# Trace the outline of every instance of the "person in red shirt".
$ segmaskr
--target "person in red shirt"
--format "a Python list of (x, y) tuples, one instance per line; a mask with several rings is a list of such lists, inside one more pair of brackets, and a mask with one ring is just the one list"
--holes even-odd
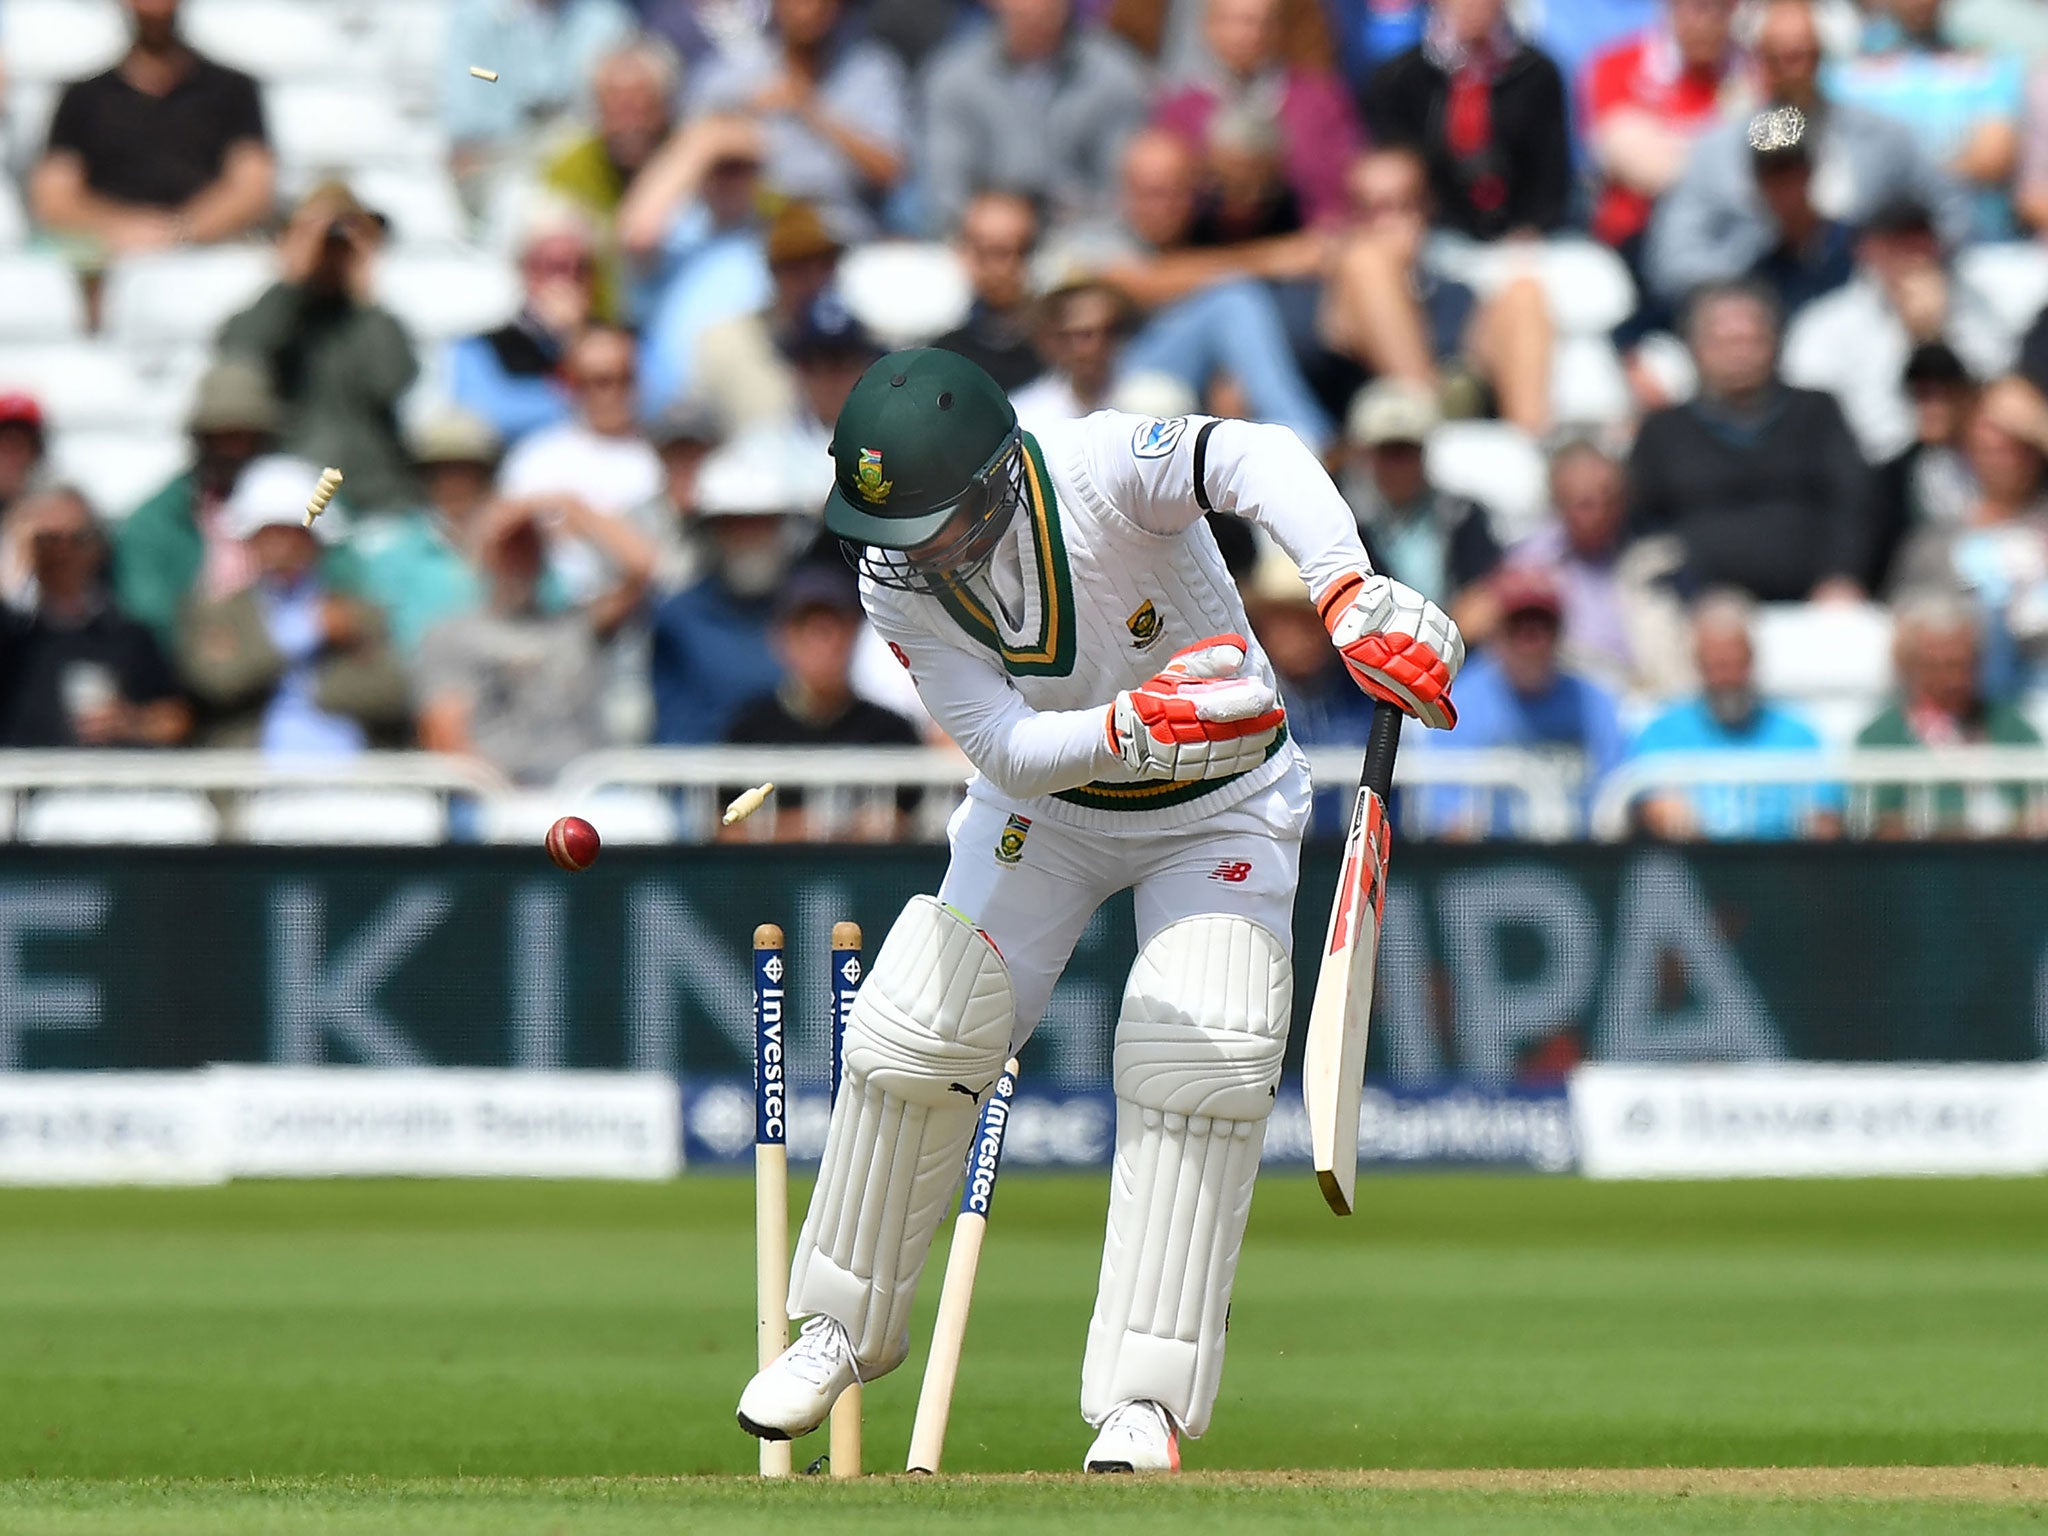
[(1597, 56), (1585, 71), (1580, 88), (1586, 145), (1602, 180), (1592, 220), (1592, 233), (1611, 246), (1624, 247), (1636, 241), (1646, 227), (1653, 202), (1678, 179), (1695, 137), (1713, 123), (1742, 80), (1740, 56), (1730, 39), (1735, 0), (1666, 0), (1664, 21)]

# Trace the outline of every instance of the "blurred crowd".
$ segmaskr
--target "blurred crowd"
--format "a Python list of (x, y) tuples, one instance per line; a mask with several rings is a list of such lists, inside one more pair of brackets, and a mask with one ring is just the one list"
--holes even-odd
[[(2031, 743), (2048, 673), (2048, 251), (2027, 244), (2048, 220), (2048, 11), (2035, 0), (478, 0), (447, 6), (436, 133), (471, 238), (517, 271), (517, 312), (482, 334), (426, 340), (379, 297), (378, 264), (408, 231), (345, 175), (285, 176), (267, 126), (266, 85), (188, 43), (177, 0), (124, 0), (126, 54), (61, 91), (21, 188), (35, 246), (63, 254), (87, 299), (121, 262), (224, 243), (267, 243), (275, 281), (222, 323), (184, 409), (188, 464), (140, 505), (98, 505), (52, 466), (43, 402), (0, 394), (0, 746), (237, 746), (290, 755), (411, 746), (478, 755), (524, 785), (607, 743), (909, 745), (932, 734), (905, 679), (863, 624), (850, 570), (818, 534), (830, 424), (855, 379), (887, 346), (925, 340), (974, 357), (1012, 394), (1025, 427), (1109, 406), (1162, 417), (1200, 410), (1286, 424), (1325, 456), (1379, 568), (1447, 603), (1473, 643), (1457, 730), (1431, 751), (1526, 747), (1572, 754), (1591, 781), (1644, 754)], [(1215, 523), (1305, 744), (1362, 743), (1368, 707), (1343, 678), (1291, 565), (1250, 528)], [(1891, 696), (1823, 721), (1760, 681), (1759, 626), (1796, 604), (1814, 649), (1892, 644)], [(1791, 789), (1730, 801), (1703, 790), (1646, 799), (1643, 824), (1666, 837), (1825, 833), (1840, 806)], [(322, 465), (347, 475), (333, 513), (302, 525)]]

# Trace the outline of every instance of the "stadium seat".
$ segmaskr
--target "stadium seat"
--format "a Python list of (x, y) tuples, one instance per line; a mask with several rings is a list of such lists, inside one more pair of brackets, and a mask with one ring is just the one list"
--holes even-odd
[(426, 789), (340, 789), (322, 790), (271, 790), (251, 796), (241, 812), (240, 831), (245, 842), (270, 845), (313, 845), (398, 846), (439, 844), (446, 836), (446, 815), (441, 796)]
[(446, 152), (445, 136), (435, 124), (409, 117), (398, 99), (382, 85), (328, 83), (324, 82), (285, 82), (266, 93), (266, 109), (279, 160), (295, 176), (347, 175), (363, 167), (384, 165), (419, 166), (437, 163)]
[(183, 31), (194, 47), (220, 61), (269, 82), (307, 77), (329, 80), (375, 73), (376, 60), (360, 28), (351, 27), (344, 7), (301, 0), (282, 5), (276, 0), (185, 0), (179, 12)]
[(453, 6), (445, 0), (348, 0), (351, 22), (363, 29), (367, 45), (379, 61), (383, 80), (407, 108), (428, 114), (438, 110), (448, 58), (449, 37)]
[(496, 797), (481, 804), (479, 824), (480, 839), (491, 843), (541, 845), (551, 824), (563, 814), (578, 814), (591, 821), (605, 843), (623, 845), (662, 845), (675, 841), (676, 822), (667, 797), (658, 790), (622, 787), (599, 791), (571, 805), (551, 791), (534, 791)]
[(1566, 427), (1604, 427), (1628, 419), (1634, 404), (1621, 361), (1611, 341), (1603, 334), (1561, 337), (1553, 359), (1551, 386), (1553, 419)]
[(174, 790), (48, 790), (35, 795), (18, 813), (16, 832), (19, 841), (34, 844), (123, 844), (176, 845), (205, 844), (217, 840), (219, 815), (204, 794)]
[(61, 430), (52, 437), (49, 457), (54, 477), (80, 488), (101, 518), (119, 521), (187, 466), (192, 451), (182, 435), (172, 430), (144, 432), (132, 428)]
[(268, 249), (253, 244), (189, 249), (126, 258), (110, 267), (103, 296), (103, 331), (131, 349), (158, 351), (185, 345), (210, 343), (224, 321), (253, 302), (275, 277), (275, 259)]
[(1651, 375), (1671, 403), (1680, 403), (1689, 400), (1696, 394), (1698, 386), (1697, 370), (1685, 343), (1670, 332), (1658, 331), (1645, 336), (1634, 348), (1635, 363)]
[[(5, 82), (4, 116), (6, 140), (6, 167), (18, 179), (25, 179), (45, 146), (60, 87), (51, 81), (9, 79)], [(4, 4), (0, 4), (0, 17), (6, 14)]]
[(1505, 242), (1489, 245), (1447, 244), (1437, 258), (1443, 269), (1485, 296), (1494, 293), (1516, 275), (1529, 271), (1542, 283), (1555, 327), (1564, 336), (1604, 335), (1636, 309), (1637, 291), (1626, 266), (1611, 249), (1583, 236), (1560, 236), (1538, 243)]
[(44, 252), (16, 251), (0, 254), (0, 344), (70, 341), (83, 333), (84, 307), (79, 284), (71, 267), (62, 259)]
[(1891, 622), (1888, 610), (1876, 604), (1766, 604), (1760, 612), (1755, 632), (1757, 682), (1763, 693), (1807, 698), (1848, 697), (1873, 702), (1887, 691), (1892, 684)]
[(1488, 421), (1452, 421), (1441, 426), (1427, 443), (1427, 473), (1438, 488), (1479, 501), (1493, 514), (1495, 534), (1504, 545), (1516, 542), (1539, 528), (1547, 503), (1546, 466), (1540, 451), (1526, 433), (1507, 423)]
[(0, 249), (11, 250), (21, 246), (28, 240), (29, 222), (22, 198), (12, 179), (0, 175)]
[(351, 177), (351, 187), (366, 206), (385, 215), (390, 221), (392, 242), (397, 245), (439, 247), (461, 245), (466, 238), (468, 221), (453, 182), (443, 166), (432, 165), (416, 167), (368, 167)]
[(1778, 702), (1789, 708), (1815, 730), (1825, 745), (1844, 747), (1852, 746), (1858, 733), (1869, 724), (1883, 706), (1886, 696), (1882, 693), (1873, 695), (1848, 694), (1804, 696), (1789, 694), (1774, 696)]
[(893, 348), (926, 342), (959, 326), (967, 316), (972, 297), (966, 273), (954, 251), (944, 244), (890, 241), (854, 248), (841, 260), (837, 282), (848, 309), (881, 340)]
[(0, 347), (0, 391), (21, 391), (36, 398), (57, 430), (134, 427), (146, 430), (174, 428), (186, 402), (164, 390), (153, 388), (140, 376), (131, 359), (117, 348), (88, 341), (23, 347)]
[(5, 59), (10, 85), (17, 81), (64, 82), (103, 72), (121, 57), (129, 35), (122, 7), (114, 0), (6, 0), (0, 7), (0, 56)]
[(2015, 339), (2025, 332), (2048, 303), (2048, 251), (2033, 242), (2008, 242), (1969, 246), (1957, 256), (1958, 275), (1989, 302), (2000, 321)]
[(379, 299), (404, 322), (417, 341), (428, 342), (468, 335), (497, 327), (516, 313), (521, 298), (515, 269), (501, 258), (470, 248), (437, 251), (392, 250), (380, 258), (377, 279)]

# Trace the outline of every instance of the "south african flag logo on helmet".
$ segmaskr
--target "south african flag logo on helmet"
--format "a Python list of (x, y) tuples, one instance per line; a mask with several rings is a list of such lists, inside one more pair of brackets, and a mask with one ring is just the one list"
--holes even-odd
[(859, 460), (856, 472), (857, 489), (862, 498), (870, 504), (879, 505), (886, 502), (893, 487), (893, 481), (884, 478), (882, 454), (879, 449), (863, 448), (859, 450)]

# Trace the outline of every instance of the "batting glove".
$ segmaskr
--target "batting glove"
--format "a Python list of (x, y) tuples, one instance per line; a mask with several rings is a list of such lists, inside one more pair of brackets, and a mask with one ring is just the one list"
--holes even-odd
[(1107, 710), (1107, 733), (1112, 750), (1138, 777), (1178, 781), (1227, 777), (1255, 767), (1266, 758), (1285, 718), (1272, 685), (1257, 677), (1243, 674), (1249, 642), (1235, 634), (1209, 637), (1177, 653), (1160, 673), (1138, 687), (1118, 694)]
[(1353, 573), (1339, 579), (1317, 604), (1332, 639), (1360, 688), (1438, 730), (1454, 727), (1457, 716), (1448, 692), (1465, 656), (1465, 643), (1456, 625), (1441, 608), (1414, 589), (1378, 574)]

